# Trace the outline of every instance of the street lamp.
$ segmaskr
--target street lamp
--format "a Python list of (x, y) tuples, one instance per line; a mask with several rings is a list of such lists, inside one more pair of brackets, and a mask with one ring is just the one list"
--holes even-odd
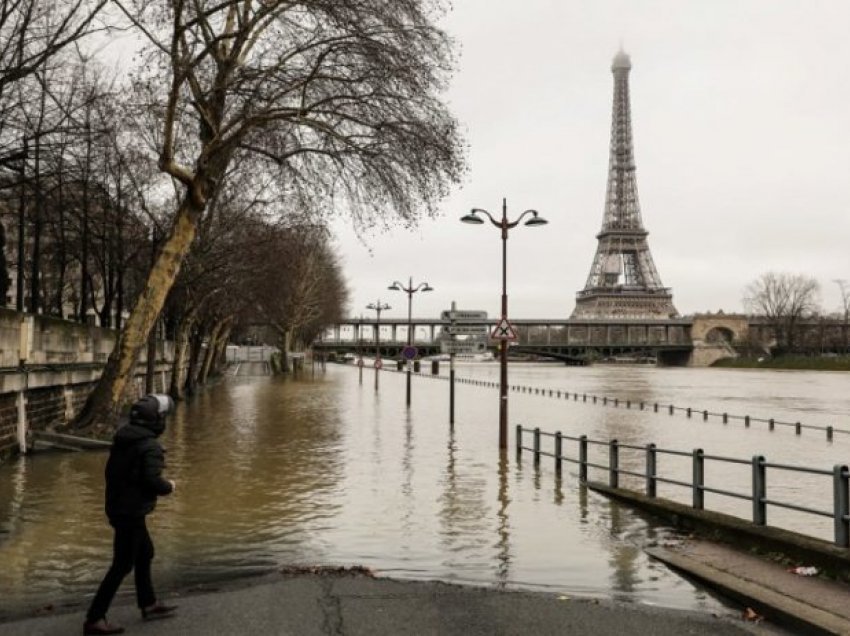
[[(408, 299), (408, 312), (407, 335), (407, 348), (411, 347), (413, 343), (412, 338), (412, 298), (413, 294), (419, 291), (426, 292), (434, 290), (427, 282), (423, 282), (414, 287), (411, 276), (406, 287), (400, 281), (394, 281), (388, 288), (389, 290), (406, 292)], [(409, 359), (407, 363), (406, 386), (406, 405), (409, 407), (411, 403), (411, 372), (410, 363)]]
[(391, 308), (388, 304), (382, 303), (379, 298), (375, 303), (371, 303), (366, 306), (367, 309), (375, 310), (377, 315), (375, 334), (376, 351), (375, 370), (375, 390), (378, 391), (378, 377), (381, 364), (381, 357), (379, 340), (380, 338), (380, 318), (381, 312)]
[[(486, 223), (479, 215), (485, 215), (492, 224), (501, 230), (502, 248), (502, 281), (501, 314), (502, 324), (507, 320), (508, 310), (506, 283), (507, 259), (507, 246), (508, 232), (519, 224), (525, 217), (529, 217), (523, 224), (527, 226), (538, 226), (547, 224), (546, 220), (540, 216), (537, 211), (529, 209), (525, 211), (514, 221), (508, 221), (506, 199), (503, 198), (502, 213), (501, 219), (497, 220), (485, 209), (473, 208), (469, 214), (463, 216), (460, 220), (465, 223), (480, 225)], [(507, 449), (508, 389), (507, 356), (508, 346), (508, 338), (502, 336), (500, 346), (500, 397), (499, 420), (499, 449)]]

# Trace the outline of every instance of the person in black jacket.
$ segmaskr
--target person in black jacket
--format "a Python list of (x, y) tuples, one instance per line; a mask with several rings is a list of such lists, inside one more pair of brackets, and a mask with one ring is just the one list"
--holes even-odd
[(163, 478), (164, 450), (157, 439), (165, 429), (165, 416), (172, 406), (168, 396), (148, 395), (133, 403), (129, 413), (129, 422), (116, 430), (105, 471), (106, 486), (105, 509), (110, 524), (114, 529), (113, 556), (112, 564), (100, 585), (87, 613), (83, 632), (87, 635), (119, 634), (124, 628), (106, 621), (106, 613), (123, 579), (131, 570), (135, 570), (135, 583), (137, 603), (145, 620), (171, 615), (177, 607), (163, 605), (157, 602), (151, 579), (151, 562), (154, 556), (154, 547), (146, 526), (146, 516), (154, 510), (158, 496), (170, 495), (174, 490), (175, 482)]

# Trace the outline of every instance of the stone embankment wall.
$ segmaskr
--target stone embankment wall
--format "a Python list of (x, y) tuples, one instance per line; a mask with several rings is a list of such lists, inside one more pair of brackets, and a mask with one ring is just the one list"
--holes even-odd
[[(65, 425), (77, 415), (95, 386), (116, 341), (117, 331), (43, 316), (23, 314), (0, 308), (0, 461), (26, 447), (27, 433)], [(165, 392), (169, 386), (173, 349), (171, 343), (160, 340), (157, 344), (155, 390)], [(137, 370), (134, 391), (143, 393), (147, 359), (143, 350)]]

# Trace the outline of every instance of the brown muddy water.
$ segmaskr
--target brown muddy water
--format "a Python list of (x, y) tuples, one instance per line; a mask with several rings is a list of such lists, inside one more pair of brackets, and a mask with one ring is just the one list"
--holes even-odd
[[(286, 564), (365, 565), (381, 575), (550, 591), (575, 596), (596, 596), (714, 612), (726, 610), (708, 594), (646, 557), (642, 549), (648, 542), (669, 540), (670, 532), (578, 485), (576, 467), (567, 464), (559, 481), (549, 460), (536, 471), (528, 454), (518, 463), (513, 450), (513, 428), (516, 423), (549, 431), (689, 451), (698, 445), (708, 453), (744, 458), (763, 453), (769, 460), (825, 468), (850, 461), (850, 435), (837, 434), (830, 444), (821, 432), (780, 428), (768, 433), (766, 425), (710, 420), (564, 400), (541, 394), (510, 393), (511, 450), (501, 457), (497, 448), (497, 388), (458, 384), (455, 431), (448, 425), (448, 382), (425, 376), (414, 378), (412, 409), (404, 408), (404, 375), (384, 371), (376, 394), (371, 369), (359, 384), (356, 367), (331, 365), (299, 379), (233, 376), (178, 407), (162, 440), (167, 450), (168, 476), (179, 483), (175, 495), (162, 500), (149, 521), (156, 545), (155, 581), (166, 589), (268, 570)], [(88, 602), (108, 564), (112, 534), (102, 513), (104, 452), (38, 454), (0, 464), (0, 618), (44, 606)], [(567, 367), (549, 364), (514, 364), (510, 382), (533, 387), (652, 402), (850, 429), (850, 374), (707, 369), (660, 369), (645, 367)], [(827, 477), (771, 479), (769, 495), (829, 509), (833, 490)], [(831, 520), (770, 509), (768, 522), (830, 538)], [(750, 484), (749, 470), (707, 468), (706, 482), (746, 492)], [(496, 382), (497, 364), (458, 365), (458, 376)], [(747, 517), (750, 504), (708, 495), (706, 505)], [(688, 502), (689, 490), (659, 487), (659, 495)], [(623, 455), (622, 466), (642, 470), (643, 457)]]

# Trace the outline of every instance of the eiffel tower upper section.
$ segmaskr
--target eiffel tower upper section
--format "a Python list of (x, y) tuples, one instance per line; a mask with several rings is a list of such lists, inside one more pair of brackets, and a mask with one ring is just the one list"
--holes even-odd
[(621, 49), (614, 58), (611, 67), (614, 78), (614, 93), (607, 192), (602, 228), (597, 237), (599, 243), (584, 290), (577, 293), (576, 306), (571, 317), (575, 319), (664, 319), (677, 316), (670, 289), (663, 286), (650, 252), (647, 240), (648, 233), (643, 227), (636, 183), (629, 90), (630, 57)]

